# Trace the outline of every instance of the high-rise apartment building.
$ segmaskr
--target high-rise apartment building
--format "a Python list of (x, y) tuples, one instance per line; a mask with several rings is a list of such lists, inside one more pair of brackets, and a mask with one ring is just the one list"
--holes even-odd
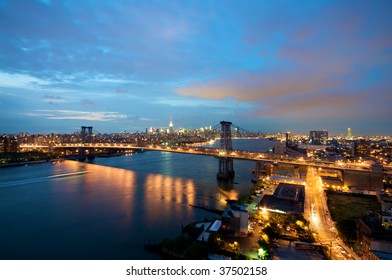
[(15, 153), (19, 151), (19, 143), (17, 137), (13, 136), (14, 137), (3, 136), (1, 137), (0, 138), (0, 152), (3, 153), (9, 153), (7, 152)]
[(292, 137), (291, 132), (286, 132), (286, 147), (288, 147), (292, 145)]
[(352, 133), (351, 128), (347, 128), (347, 140), (352, 140)]
[(320, 130), (314, 130), (309, 132), (309, 143), (315, 145), (325, 145), (327, 144), (328, 136), (328, 131), (324, 130), (318, 131)]

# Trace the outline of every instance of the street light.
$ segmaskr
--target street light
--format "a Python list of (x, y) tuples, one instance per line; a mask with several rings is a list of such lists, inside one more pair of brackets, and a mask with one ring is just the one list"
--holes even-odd
[(258, 255), (260, 259), (265, 259), (266, 255), (266, 251), (262, 248), (259, 248), (258, 251)]

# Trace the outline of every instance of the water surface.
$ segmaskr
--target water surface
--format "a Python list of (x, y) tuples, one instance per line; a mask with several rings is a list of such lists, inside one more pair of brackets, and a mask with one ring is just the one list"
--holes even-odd
[[(144, 244), (178, 236), (182, 226), (194, 221), (215, 217), (212, 213), (189, 206), (202, 205), (224, 210), (226, 199), (236, 199), (247, 192), (251, 186), (251, 169), (255, 167), (253, 162), (237, 160), (233, 163), (237, 175), (232, 183), (223, 183), (216, 180), (219, 159), (209, 156), (190, 155), (165, 152), (144, 152), (121, 157), (105, 158), (97, 158), (93, 164), (70, 161), (40, 164), (0, 169), (0, 259), (156, 259), (160, 257), (144, 250)], [(257, 144), (258, 149), (266, 149), (273, 144), (265, 140)]]

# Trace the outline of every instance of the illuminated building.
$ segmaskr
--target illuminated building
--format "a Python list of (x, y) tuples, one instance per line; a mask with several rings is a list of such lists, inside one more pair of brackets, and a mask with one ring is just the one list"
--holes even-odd
[(247, 207), (242, 205), (232, 204), (226, 209), (222, 215), (222, 231), (224, 232), (233, 234), (235, 236), (246, 236), (248, 229), (248, 223), (249, 215)]
[(365, 216), (358, 220), (357, 225), (358, 238), (357, 242), (361, 251), (362, 259), (369, 260), (378, 260), (382, 259), (387, 260), (392, 260), (392, 213), (390, 212), (376, 211)]
[(0, 139), (0, 152), (5, 153), (9, 152), (12, 153), (17, 153), (19, 150), (19, 142), (17, 138), (18, 137), (12, 136), (14, 137), (2, 136)]
[[(377, 197), (378, 202), (381, 204), (382, 210), (383, 211), (388, 211), (392, 213), (392, 194), (390, 194), (386, 192), (382, 191), (378, 191), (376, 195)], [(392, 218), (391, 220), (391, 226), (392, 224)]]
[(172, 133), (173, 131), (174, 126), (172, 121), (170, 121), (169, 126), (169, 132)]
[(347, 128), (347, 140), (352, 140), (352, 133), (351, 128)]
[(0, 153), (4, 153), (6, 138), (7, 137), (4, 136), (0, 137)]
[(309, 138), (309, 140), (310, 144), (317, 145), (325, 145), (327, 144), (328, 136), (328, 131), (324, 130), (318, 131), (320, 130), (313, 130), (315, 131), (310, 131)]
[(292, 137), (291, 132), (286, 132), (286, 147), (288, 147), (292, 145)]

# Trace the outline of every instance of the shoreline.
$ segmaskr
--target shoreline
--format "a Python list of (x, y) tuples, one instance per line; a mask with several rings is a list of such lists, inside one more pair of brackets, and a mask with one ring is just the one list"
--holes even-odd
[[(29, 161), (23, 161), (15, 162), (0, 164), (0, 168), (5, 168), (18, 167), (27, 165), (40, 164), (51, 162), (61, 162), (65, 160), (77, 160), (77, 157), (73, 158), (66, 158), (62, 157), (64, 158), (45, 159)], [(108, 158), (109, 157), (117, 157), (125, 155), (125, 153), (120, 153), (122, 154), (104, 154), (96, 155), (96, 157)]]
[(26, 165), (41, 164), (51, 162), (58, 162), (66, 160), (63, 158), (59, 158), (61, 159), (55, 159), (39, 160), (33, 161), (17, 162), (1, 164), (0, 167), (1, 168), (5, 168), (18, 167)]

